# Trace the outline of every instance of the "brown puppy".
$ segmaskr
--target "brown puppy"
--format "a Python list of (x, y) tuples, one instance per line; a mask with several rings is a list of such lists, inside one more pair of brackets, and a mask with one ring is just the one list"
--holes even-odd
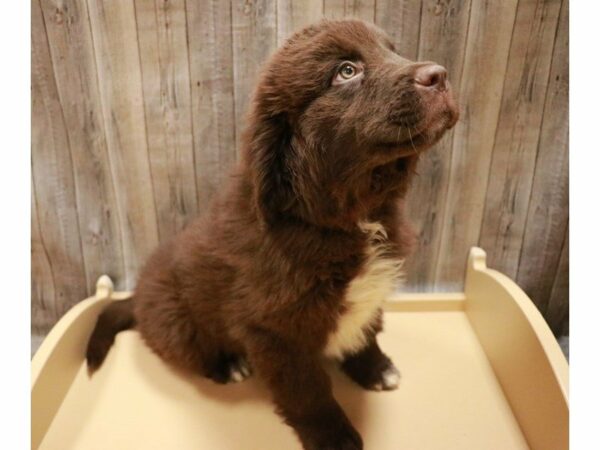
[(244, 379), (252, 367), (269, 385), (278, 411), (294, 429), (306, 449), (361, 449), (361, 439), (332, 395), (331, 384), (319, 361), (323, 354), (338, 359), (346, 374), (367, 389), (394, 389), (399, 375), (391, 361), (379, 349), (375, 336), (382, 329), (380, 304), (395, 287), (403, 258), (408, 254), (413, 235), (403, 216), (403, 202), (419, 153), (434, 144), (458, 119), (444, 68), (430, 63), (413, 63), (396, 54), (392, 43), (380, 29), (359, 21), (324, 21), (296, 33), (267, 63), (254, 97), (243, 142), (241, 160), (223, 191), (215, 198), (209, 211), (154, 253), (141, 273), (133, 301), (111, 305), (101, 316), (89, 344), (87, 359), (92, 371), (101, 365), (118, 331), (136, 326), (150, 348), (167, 362), (222, 383)]

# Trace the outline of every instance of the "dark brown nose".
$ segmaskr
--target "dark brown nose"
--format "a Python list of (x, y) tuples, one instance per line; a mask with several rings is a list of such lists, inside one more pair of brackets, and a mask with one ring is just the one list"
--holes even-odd
[(447, 89), (447, 71), (443, 66), (435, 64), (429, 64), (416, 69), (414, 77), (415, 83), (419, 86), (429, 88), (434, 88), (442, 91)]

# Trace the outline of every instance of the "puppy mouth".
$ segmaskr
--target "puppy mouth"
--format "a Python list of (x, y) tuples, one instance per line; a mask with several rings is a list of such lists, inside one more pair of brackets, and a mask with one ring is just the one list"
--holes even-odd
[(415, 126), (405, 125), (399, 125), (398, 135), (402, 135), (402, 140), (393, 140), (381, 142), (380, 147), (399, 152), (403, 156), (408, 156), (425, 150), (439, 141), (445, 133), (457, 123), (459, 114), (457, 109), (453, 103), (449, 102), (443, 110), (432, 116), (426, 118), (422, 123)]
[(420, 127), (404, 127), (401, 131), (404, 136), (408, 135), (407, 139), (392, 141), (385, 141), (380, 144), (380, 147), (395, 151), (407, 155), (417, 153), (426, 149), (438, 142), (445, 133), (455, 125), (457, 119), (445, 114), (444, 117)]
[(428, 139), (428, 135), (426, 130), (419, 131), (418, 129), (414, 128), (412, 129), (408, 127), (405, 129), (409, 136), (409, 138), (405, 140), (395, 141), (384, 141), (379, 144), (380, 147), (385, 148), (392, 150), (411, 150), (414, 152), (416, 152), (426, 145)]

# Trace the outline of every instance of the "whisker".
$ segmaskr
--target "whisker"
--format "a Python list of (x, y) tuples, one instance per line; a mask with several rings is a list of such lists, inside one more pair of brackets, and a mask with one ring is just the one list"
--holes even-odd
[(418, 153), (415, 147), (412, 139), (412, 135), (410, 129), (410, 127), (407, 128), (409, 134), (410, 142), (415, 154), (419, 154)]

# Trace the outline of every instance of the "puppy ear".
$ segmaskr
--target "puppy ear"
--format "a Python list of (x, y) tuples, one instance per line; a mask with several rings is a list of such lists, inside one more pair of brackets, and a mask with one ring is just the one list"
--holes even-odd
[(294, 197), (290, 169), (288, 165), (292, 150), (291, 145), (292, 130), (284, 114), (279, 114), (271, 117), (264, 117), (255, 122), (255, 126), (251, 133), (249, 148), (250, 165), (253, 181), (253, 194), (256, 207), (259, 214), (267, 225), (272, 225), (281, 215), (285, 211), (291, 207)]

